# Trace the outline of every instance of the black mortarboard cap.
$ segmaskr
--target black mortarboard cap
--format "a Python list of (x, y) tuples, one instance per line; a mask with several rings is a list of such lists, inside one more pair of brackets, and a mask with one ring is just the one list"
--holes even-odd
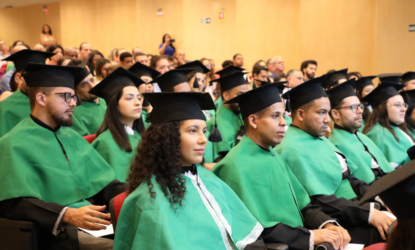
[(281, 81), (283, 82), (279, 82), (275, 83), (277, 87), (280, 94), (282, 95), (285, 88), (289, 87), (284, 84), (288, 83), (288, 81)]
[(354, 90), (355, 86), (355, 79), (351, 79), (345, 82), (326, 91), (327, 94), (330, 100), (331, 108), (334, 108), (344, 99), (351, 96), (356, 96), (356, 94)]
[(204, 74), (210, 72), (210, 70), (199, 61), (197, 59), (196, 61), (190, 62), (177, 67), (175, 68), (178, 69), (194, 69), (196, 72)]
[(415, 161), (412, 161), (395, 170), (385, 176), (380, 178), (373, 183), (360, 201), (360, 205), (371, 200), (377, 196), (379, 196), (386, 205), (398, 219), (398, 221), (402, 219), (407, 219), (415, 217)]
[(409, 72), (404, 73), (401, 78), (402, 78), (402, 82), (404, 83), (411, 80), (415, 80), (415, 72), (413, 72), (409, 71)]
[(373, 85), (373, 84), (372, 80), (378, 76), (368, 76), (366, 77), (362, 77), (358, 80), (355, 83), (356, 90), (360, 92), (361, 93), (362, 91), (366, 86)]
[(214, 103), (211, 97), (208, 93), (186, 92), (176, 92), (174, 93), (144, 93), (143, 95), (149, 102), (153, 108), (151, 115), (149, 118), (152, 124), (160, 124), (173, 121), (177, 121), (193, 119), (206, 120), (206, 118), (202, 110), (216, 109)]
[(17, 72), (24, 70), (28, 63), (46, 64), (45, 63), (46, 59), (51, 57), (55, 55), (54, 53), (44, 52), (32, 50), (25, 50), (27, 49), (16, 52), (8, 57), (3, 59), (3, 61), (12, 61), (14, 64)]
[(385, 74), (379, 74), (379, 76), (378, 76), (381, 83), (388, 82), (397, 84), (401, 84), (400, 79), (402, 75), (401, 73), (387, 73)]
[(187, 81), (186, 75), (194, 70), (192, 69), (175, 69), (167, 72), (161, 75), (154, 79), (151, 83), (157, 83), (162, 91), (163, 92), (167, 90), (172, 88), (177, 85)]
[(238, 86), (247, 84), (247, 82), (245, 78), (244, 77), (245, 73), (240, 72), (236, 72), (234, 73), (211, 81), (212, 82), (219, 82), (221, 87), (221, 92), (226, 91)]
[(135, 86), (138, 88), (141, 84), (145, 84), (145, 82), (132, 73), (125, 69), (120, 67), (113, 72), (105, 78), (102, 81), (89, 91), (89, 93), (97, 96), (103, 98), (106, 102), (108, 104), (112, 97), (125, 87), (130, 86)]
[(405, 102), (405, 103), (410, 104), (411, 104), (415, 103), (415, 90), (410, 90), (406, 91), (401, 91), (400, 93), (402, 96)]
[(29, 63), (24, 70), (22, 76), (23, 76), (28, 87), (67, 87), (73, 89), (75, 88), (75, 84), (74, 80), (76, 75), (82, 69), (78, 67), (71, 67), (54, 65), (50, 65), (33, 63)]
[(323, 81), (325, 76), (323, 76), (316, 78), (312, 79), (293, 88), (289, 91), (284, 94), (283, 97), (285, 99), (290, 100), (288, 105), (290, 105), (290, 110), (294, 110), (312, 101), (322, 97), (327, 97), (326, 93), (322, 86)]
[(278, 87), (279, 83), (270, 83), (272, 84), (267, 84), (257, 88), (244, 93), (224, 103), (229, 104), (237, 103), (241, 111), (242, 118), (244, 119), (250, 115), (262, 110), (268, 107), (277, 102), (282, 102), (279, 94)]
[(363, 98), (360, 100), (363, 102), (367, 102), (374, 108), (381, 104), (383, 102), (394, 96), (399, 95), (400, 95), (399, 90), (403, 88), (405, 86), (398, 84), (386, 82), (385, 82), (383, 83), (378, 85), (373, 91)]
[(343, 79), (347, 80), (347, 73), (348, 69), (346, 68), (341, 70), (325, 74), (328, 81), (329, 86), (325, 89), (329, 89), (332, 86), (337, 84), (338, 80)]
[(129, 68), (129, 71), (136, 75), (136, 76), (140, 78), (143, 76), (147, 76), (152, 78), (153, 79), (154, 79), (160, 75), (161, 73), (156, 70), (145, 65), (140, 63), (141, 62), (137, 62)]
[(221, 78), (225, 76), (239, 72), (242, 72), (246, 70), (244, 69), (239, 67), (233, 66), (229, 66), (221, 70), (216, 72), (216, 74), (218, 74)]
[(89, 70), (84, 66), (79, 68), (81, 68), (81, 70), (75, 77), (75, 87), (81, 83), (83, 79), (84, 79), (91, 74)]

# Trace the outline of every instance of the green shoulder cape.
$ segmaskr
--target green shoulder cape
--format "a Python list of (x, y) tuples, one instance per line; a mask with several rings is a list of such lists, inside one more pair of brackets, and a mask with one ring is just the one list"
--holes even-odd
[(83, 104), (74, 108), (73, 118), (74, 122), (71, 128), (83, 136), (87, 135), (96, 134), (104, 119), (107, 106), (105, 102), (102, 98), (99, 98), (99, 103), (97, 104), (94, 102), (87, 101), (83, 101)]
[[(346, 157), (348, 161), (353, 163), (357, 168), (353, 175), (360, 180), (370, 184), (375, 180), (375, 176), (371, 168), (372, 162), (372, 158), (371, 153), (373, 155), (383, 172), (388, 173), (394, 170), (378, 147), (365, 135), (358, 131), (355, 135), (347, 131), (341, 129), (335, 128), (332, 133), (329, 139)], [(365, 151), (365, 145), (370, 153), (370, 154)]]
[(148, 114), (147, 110), (144, 110), (143, 108), (142, 113), (142, 115), (141, 113), (142, 118), (145, 128), (148, 128), (151, 124), (151, 123), (147, 121), (148, 115)]
[(255, 217), (261, 224), (265, 228), (273, 227), (279, 223), (283, 223), (292, 227), (303, 226), (303, 220), (301, 210), (310, 203), (309, 196), (292, 172), (285, 163), (281, 156), (276, 153), (271, 147), (269, 153), (257, 145), (248, 137), (244, 136), (240, 143), (236, 146), (227, 154), (225, 158), (215, 165), (213, 172), (215, 174), (231, 187)]
[(11, 95), (6, 99), (0, 103), (0, 138), (4, 136), (7, 133), (21, 121), (30, 115), (31, 112), (29, 100), (28, 96), (22, 93), (20, 89)]
[(259, 237), (263, 229), (236, 195), (229, 187), (213, 174), (197, 164), (198, 177), (185, 175), (186, 192), (181, 206), (175, 205), (176, 210), (172, 208), (168, 198), (166, 198), (154, 176), (152, 179), (153, 189), (156, 194), (155, 200), (150, 197), (147, 183), (143, 183), (127, 197), (122, 207), (117, 224), (117, 229), (115, 235), (114, 250), (154, 250), (177, 249), (183, 250), (226, 249), (243, 249)]
[(290, 126), (292, 122), (292, 118), (286, 114), (285, 114), (284, 118), (288, 127)]
[(214, 159), (220, 156), (219, 152), (228, 152), (234, 146), (237, 134), (243, 124), (241, 116), (235, 114), (230, 110), (223, 105), (221, 105), (217, 111), (216, 117), (212, 117), (207, 123), (207, 130), (211, 133), (214, 129), (215, 120), (217, 119), (217, 125), (222, 137), (222, 141), (217, 143), (212, 143), (213, 147), (213, 151)]
[(397, 127), (391, 126), (394, 129), (395, 133), (399, 140), (399, 142), (395, 139), (393, 135), (387, 129), (383, 128), (380, 124), (376, 124), (366, 135), (377, 145), (384, 155), (389, 162), (392, 167), (396, 168), (409, 162), (410, 162), (409, 156), (407, 155), (406, 151), (413, 145)]
[[(310, 196), (319, 195), (335, 195), (339, 198), (342, 197), (348, 199), (355, 198), (356, 196), (348, 180), (342, 180), (342, 171), (340, 163), (335, 152), (342, 153), (329, 141), (324, 136), (317, 138), (312, 136), (297, 127), (290, 126), (286, 133), (286, 135), (280, 144), (275, 147), (276, 151), (281, 155)], [(349, 171), (353, 174), (356, 169), (356, 167), (348, 161)]]
[(218, 110), (221, 105), (222, 107), (223, 101), (221, 95), (214, 103), (216, 107), (216, 110)]
[(213, 147), (213, 143), (210, 141), (208, 139), (210, 135), (210, 132), (208, 131), (206, 131), (205, 134), (207, 140), (207, 144), (205, 148), (204, 155), (204, 161), (207, 163), (213, 163), (216, 158), (214, 158)]
[(137, 146), (141, 139), (141, 135), (136, 131), (134, 131), (134, 135), (127, 134), (132, 148), (132, 152), (127, 152), (121, 149), (114, 140), (109, 128), (101, 134), (93, 141), (92, 145), (114, 170), (116, 179), (122, 182), (126, 182), (130, 168), (132, 160), (135, 155)]
[[(54, 132), (35, 123), (32, 118), (28, 117), (21, 122), (9, 133), (0, 139), (0, 201), (20, 197), (34, 197), (47, 202), (53, 202), (65, 206), (78, 207), (90, 204), (83, 199), (91, 198), (115, 179), (114, 172), (101, 156), (78, 134), (68, 127), (61, 127), (58, 131)], [(68, 160), (67, 161), (60, 145), (65, 149)]]

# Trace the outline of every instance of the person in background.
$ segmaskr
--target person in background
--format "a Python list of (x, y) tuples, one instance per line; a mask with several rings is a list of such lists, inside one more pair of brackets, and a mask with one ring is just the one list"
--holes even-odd
[(233, 66), (233, 61), (231, 60), (225, 60), (222, 64), (222, 69), (227, 68), (225, 67)]
[(95, 76), (95, 72), (96, 68), (97, 60), (104, 58), (103, 54), (97, 50), (93, 50), (89, 56), (87, 63), (87, 65), (92, 75)]
[(216, 69), (215, 63), (213, 59), (209, 59), (209, 61), (211, 65), (211, 69), (210, 69), (213, 74), (215, 73)]
[(10, 56), (10, 54), (8, 50), (7, 49), (7, 48), (6, 44), (4, 40), (0, 40), (0, 59), (6, 58), (6, 57)]
[(39, 51), (45, 52), (46, 50), (44, 46), (41, 44), (39, 43), (34, 46), (34, 50)]
[(116, 56), (118, 49), (119, 48), (115, 48), (111, 50), (109, 55), (108, 58), (108, 59), (111, 63), (111, 64), (115, 65), (113, 64), (117, 64), (116, 61)]
[(62, 66), (66, 66), (70, 63), (71, 59), (70, 58), (66, 56), (63, 56), (58, 60), (57, 65)]
[(171, 37), (169, 34), (165, 34), (162, 39), (162, 43), (159, 46), (159, 54), (162, 55), (173, 56), (175, 52), (175, 48), (172, 43), (174, 40), (172, 41)]
[(362, 76), (360, 72), (349, 72), (347, 75), (347, 80), (349, 80), (353, 78), (354, 79), (357, 81), (358, 80), (361, 78), (362, 78)]
[(233, 66), (239, 67), (243, 67), (244, 61), (243, 63), (243, 58), (242, 54), (235, 54), (233, 57)]
[(92, 50), (91, 49), (91, 45), (89, 43), (85, 42), (84, 42), (80, 44), (79, 49), (79, 59), (83, 61), (88, 59), (90, 54), (91, 54)]
[(177, 58), (176, 58), (173, 56), (169, 56), (168, 59), (170, 66), (170, 70), (176, 69), (177, 65), (178, 67), (178, 62)]
[(97, 60), (96, 64), (95, 79), (97, 83), (98, 83), (104, 79), (107, 75), (107, 71), (110, 66), (112, 65), (110, 61), (108, 59), (102, 58)]
[(49, 25), (48, 24), (44, 24), (42, 28), (42, 31), (40, 35), (40, 42), (43, 46), (47, 47), (54, 44), (57, 44), (56, 38), (53, 36), (52, 31)]
[(299, 85), (303, 83), (304, 83), (303, 73), (300, 70), (296, 69), (291, 69), (287, 74), (288, 87), (287, 90), (294, 88)]
[[(2, 92), (9, 91), (11, 90), (10, 85), (10, 81), (12, 76), (16, 70), (15, 65), (11, 60), (8, 64), (6, 72), (1, 78), (0, 81), (0, 91)], [(11, 50), (11, 55), (25, 49), (30, 50), (30, 48), (26, 45), (22, 43), (20, 44), (16, 42), (13, 44), (19, 44), (14, 46), (13, 46)], [(2, 61), (8, 61), (6, 60), (2, 59), (4, 60)]]
[(66, 47), (64, 51), (64, 55), (68, 57), (72, 60), (76, 60), (78, 57), (78, 53), (76, 49), (77, 48), (71, 47)]
[(401, 78), (402, 80), (402, 84), (406, 86), (402, 89), (406, 91), (415, 89), (415, 72), (409, 72), (411, 71), (404, 73)]
[(275, 68), (276, 64), (274, 56), (273, 58), (268, 59), (266, 63), (266, 67), (268, 68), (269, 76), (269, 77), (273, 79), (274, 78), (278, 75), (275, 72)]
[(273, 82), (283, 82), (287, 81), (287, 76), (284, 74), (277, 76), (273, 79)]
[(45, 52), (52, 53), (56, 54), (49, 59), (51, 60), (47, 60), (46, 64), (49, 65), (58, 65), (58, 60), (63, 56), (64, 52), (63, 47), (57, 44), (52, 44), (54, 45), (50, 45)]
[(274, 72), (277, 76), (278, 75), (284, 74), (285, 66), (284, 60), (283, 60), (281, 56), (275, 56), (274, 59), (275, 65)]
[(142, 50), (138, 47), (134, 47), (132, 50), (132, 55), (136, 56), (135, 55), (135, 54), (140, 53), (142, 53)]
[(119, 64), (120, 64), (120, 55), (125, 52), (128, 52), (123, 48), (121, 48), (117, 50), (115, 56), (116, 54), (116, 63)]
[(206, 58), (203, 58), (199, 60), (206, 68), (210, 70), (211, 71), (207, 74), (206, 75), (206, 82), (209, 83), (211, 81), (216, 79), (215, 75), (214, 77), (214, 72), (212, 70), (212, 65), (210, 59)]
[(153, 55), (151, 54), (147, 54), (148, 60), (150, 63), (153, 57)]
[(10, 91), (6, 91), (2, 93), (1, 92), (0, 98), (0, 102), (6, 99), (10, 96), (16, 91), (21, 89), (21, 81), (18, 82), (17, 83), (15, 79), (16, 75), (17, 72), (14, 72), (11, 79), (10, 80), (10, 86), (11, 90)]
[(120, 61), (119, 65), (127, 70), (133, 65), (133, 58), (131, 54), (132, 53), (127, 52), (123, 52), (120, 56), (119, 61)]
[(261, 82), (260, 81), (264, 82), (268, 82), (268, 76), (269, 76), (267, 68), (263, 66), (257, 65), (258, 66), (254, 66), (252, 73), (253, 79), (254, 79), (253, 84), (254, 82), (253, 88), (256, 88), (261, 86)]
[(179, 62), (179, 65), (178, 66), (182, 65), (188, 62), (188, 60), (187, 62), (185, 58), (185, 54), (184, 50), (180, 50), (182, 49), (178, 50), (176, 53), (176, 56)]
[(134, 54), (134, 62), (139, 62), (144, 65), (149, 66), (150, 66), (150, 61), (148, 59), (147, 55), (144, 55), (146, 54), (139, 52), (141, 53), (138, 53)]
[(314, 60), (307, 60), (302, 62), (300, 69), (302, 72), (304, 76), (304, 80), (307, 81), (308, 81), (315, 78), (316, 74), (317, 66), (318, 66), (316, 61)]

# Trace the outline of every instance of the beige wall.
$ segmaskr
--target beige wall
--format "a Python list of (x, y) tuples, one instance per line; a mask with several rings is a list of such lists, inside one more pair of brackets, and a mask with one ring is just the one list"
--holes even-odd
[[(58, 3), (48, 4), (49, 16), (41, 12), (42, 5), (34, 5), (11, 9), (0, 9), (0, 28), (0, 39), (5, 39), (9, 45), (17, 38), (27, 41), (32, 47), (39, 39), (39, 30), (43, 23), (49, 23), (63, 46), (78, 46), (82, 42), (87, 41), (106, 56), (113, 47), (123, 47), (130, 51), (132, 47), (139, 46), (147, 53), (157, 54), (163, 33), (169, 33), (176, 39), (175, 48), (185, 50), (187, 58), (192, 60), (207, 57), (214, 58), (218, 69), (223, 61), (232, 57), (236, 53), (243, 53), (245, 61), (245, 67), (250, 71), (254, 62), (260, 59), (266, 60), (274, 55), (282, 55), (286, 64), (286, 71), (292, 68), (299, 68), (302, 61), (308, 59), (315, 59), (319, 62), (318, 75), (323, 74), (331, 69), (340, 69), (348, 67), (350, 71), (359, 71), (365, 75), (399, 71), (414, 70), (413, 65), (415, 54), (415, 33), (408, 33), (408, 24), (415, 23), (415, 2), (411, 0), (320, 0), (316, 1), (308, 0), (153, 0), (63, 0)], [(225, 11), (225, 22), (219, 22), (217, 11), (222, 7)], [(201, 18), (211, 17), (211, 24), (201, 24)], [(162, 8), (164, 16), (156, 16), (157, 8)]]

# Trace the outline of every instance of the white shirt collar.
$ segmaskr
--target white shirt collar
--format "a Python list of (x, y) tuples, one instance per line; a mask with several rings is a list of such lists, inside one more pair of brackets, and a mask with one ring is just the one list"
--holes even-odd
[(134, 130), (130, 127), (126, 125), (124, 125), (126, 133), (130, 135), (134, 135)]

